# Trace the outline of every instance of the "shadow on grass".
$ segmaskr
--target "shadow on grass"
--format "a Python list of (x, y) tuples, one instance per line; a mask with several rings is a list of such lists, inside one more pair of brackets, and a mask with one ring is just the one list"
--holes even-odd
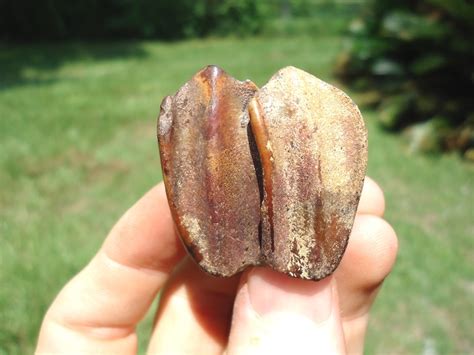
[(125, 42), (95, 42), (91, 43), (77, 42), (70, 42), (61, 44), (47, 43), (42, 43), (23, 45), (16, 45), (0, 44), (0, 90), (8, 89), (16, 86), (27, 85), (42, 85), (56, 82), (55, 78), (47, 75), (43, 77), (29, 74), (31, 70), (46, 73), (59, 68), (66, 62), (72, 62), (80, 60), (108, 60), (116, 58), (127, 58), (134, 57), (141, 58), (147, 55), (145, 51), (138, 42), (127, 41)]

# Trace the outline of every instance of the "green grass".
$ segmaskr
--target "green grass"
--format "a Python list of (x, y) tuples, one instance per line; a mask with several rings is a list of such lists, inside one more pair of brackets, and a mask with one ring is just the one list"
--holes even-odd
[[(211, 63), (218, 64), (239, 79), (251, 78), (261, 85), (278, 69), (291, 63), (332, 82), (331, 67), (342, 44), (340, 36), (317, 37), (301, 37), (278, 39), (209, 39), (167, 44), (156, 42), (44, 45), (9, 48), (0, 46), (0, 354), (30, 353), (34, 347), (42, 316), (62, 285), (89, 260), (114, 222), (132, 203), (161, 178), (155, 135), (156, 116), (163, 96), (174, 92), (200, 68)], [(400, 250), (396, 268), (387, 281), (376, 304), (368, 335), (368, 353), (419, 353), (433, 345), (438, 354), (474, 352), (474, 340), (472, 336), (474, 305), (473, 245), (474, 227), (474, 168), (453, 155), (438, 157), (417, 156), (408, 154), (399, 138), (380, 131), (374, 122), (375, 112), (365, 111), (370, 140), (369, 174), (383, 185), (387, 201), (387, 218), (394, 226), (400, 238)], [(141, 327), (145, 335), (150, 322)]]

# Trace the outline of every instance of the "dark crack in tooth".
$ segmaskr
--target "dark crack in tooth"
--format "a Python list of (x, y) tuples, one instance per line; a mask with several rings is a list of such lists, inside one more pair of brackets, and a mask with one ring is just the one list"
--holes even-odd
[(212, 274), (222, 276), (231, 276), (249, 265), (258, 264), (260, 259), (260, 252), (258, 231), (260, 219), (260, 201), (258, 184), (247, 133), (249, 118), (247, 107), (249, 101), (255, 94), (257, 87), (250, 81), (239, 82), (216, 66), (209, 66), (200, 71), (173, 96), (165, 98), (162, 103), (158, 124), (158, 136), (163, 175), (170, 208), (180, 236), (188, 250), (203, 269)]
[(258, 91), (249, 104), (250, 121), (259, 153), (263, 170), (264, 200), (262, 206), (262, 251), (264, 262), (277, 270), (298, 278), (318, 280), (330, 275), (338, 265), (345, 250), (353, 223), (365, 176), (367, 161), (367, 134), (362, 117), (357, 107), (349, 97), (338, 89), (299, 69), (288, 67), (277, 72), (266, 85)]

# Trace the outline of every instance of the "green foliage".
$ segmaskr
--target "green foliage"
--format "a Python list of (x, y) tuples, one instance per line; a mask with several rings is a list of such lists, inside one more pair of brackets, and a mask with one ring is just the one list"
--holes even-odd
[[(423, 132), (424, 136), (430, 136), (430, 144), (425, 145), (412, 142), (411, 146), (419, 150), (430, 151), (457, 149), (471, 157), (474, 147), (474, 101), (472, 97), (474, 90), (474, 46), (471, 41), (474, 36), (474, 4), (459, 0), (430, 0), (404, 1), (392, 0), (374, 1), (369, 2), (360, 18), (353, 22), (350, 27), (351, 39), (349, 46), (339, 58), (336, 68), (336, 74), (355, 88), (361, 91), (379, 91), (378, 99), (371, 102), (380, 108), (379, 120), (384, 127), (395, 130), (404, 129), (408, 126), (430, 120), (443, 121), (442, 126), (436, 123), (422, 124), (410, 131)], [(420, 135), (408, 134), (409, 138)]]
[(224, 34), (234, 33), (240, 35), (254, 34), (261, 30), (266, 20), (273, 12), (269, 1), (237, 0), (207, 0), (203, 1), (185, 0), (87, 0), (81, 1), (53, 0), (32, 0), (26, 1), (6, 0), (0, 3), (0, 32), (5, 39), (31, 40), (36, 39), (49, 40), (79, 38), (150, 38), (173, 39), (208, 35), (213, 33)]
[(243, 35), (254, 34), (260, 32), (264, 26), (265, 22), (274, 15), (271, 7), (267, 1), (237, 0), (217, 1), (212, 8), (213, 15), (216, 20), (216, 25), (215, 32), (219, 34), (234, 34)]
[(88, 0), (72, 2), (64, 0), (2, 0), (0, 4), (0, 40), (18, 41), (88, 39), (158, 38), (167, 40), (211, 36), (245, 36), (263, 33), (268, 36), (288, 35), (292, 36), (301, 34), (316, 35), (341, 32), (345, 29), (348, 19), (353, 16), (355, 8), (359, 8), (359, 3), (341, 4), (328, 0), (204, 0), (200, 1), (186, 0)]
[(279, 16), (270, 17), (263, 29), (263, 34), (271, 36), (296, 36), (303, 35), (318, 36), (345, 32), (347, 27), (347, 23), (353, 18), (353, 14), (360, 8), (360, 3), (339, 4), (332, 1), (298, 0), (289, 0), (281, 2), (273, 8), (273, 13), (279, 13)]

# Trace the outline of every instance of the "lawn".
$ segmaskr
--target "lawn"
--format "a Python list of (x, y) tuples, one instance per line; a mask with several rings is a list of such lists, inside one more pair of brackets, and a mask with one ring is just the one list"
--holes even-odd
[[(292, 64), (333, 83), (331, 67), (342, 44), (341, 37), (328, 35), (320, 38), (308, 37), (195, 40), (175, 43), (143, 42), (45, 45), (0, 49), (0, 354), (32, 353), (43, 314), (63, 284), (87, 263), (116, 219), (137, 199), (161, 178), (155, 133), (156, 119), (163, 96), (174, 92), (199, 69), (208, 64), (218, 64), (239, 79), (251, 78), (261, 86), (279, 68)], [(369, 129), (369, 174), (381, 184), (386, 193), (387, 207), (386, 217), (395, 227), (400, 239), (400, 252), (394, 272), (387, 280), (378, 300), (370, 324), (367, 345), (369, 354), (390, 353), (442, 354), (474, 352), (474, 275), (472, 263), (474, 259), (474, 166), (464, 162), (455, 155), (437, 157), (410, 155), (399, 137), (382, 132), (374, 122), (375, 112), (362, 110)], [(142, 326), (142, 347), (146, 340), (149, 321)]]

